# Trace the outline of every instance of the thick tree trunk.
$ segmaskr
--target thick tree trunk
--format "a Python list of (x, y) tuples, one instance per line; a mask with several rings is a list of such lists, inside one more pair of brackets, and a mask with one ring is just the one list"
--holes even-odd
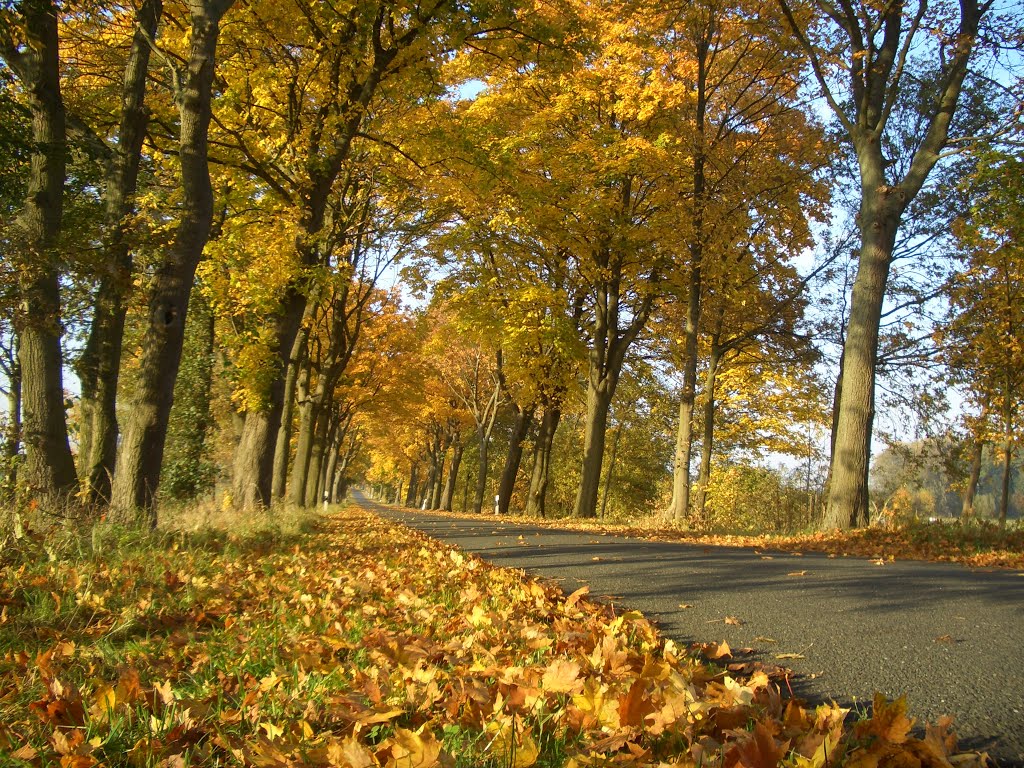
[(685, 323), (685, 338), (683, 360), (683, 385), (678, 413), (678, 421), (673, 470), (673, 493), (669, 513), (670, 518), (678, 522), (684, 521), (689, 514), (690, 498), (690, 467), (692, 452), (692, 434), (696, 392), (699, 328), (702, 286), (701, 248), (693, 245), (691, 273)]
[[(280, 496), (271, 495), (275, 487), (274, 463), (278, 444), (282, 446), (286, 467), (290, 446), (290, 439), (279, 442), (285, 401), (286, 379), (283, 373), (271, 382), (265, 409), (246, 412), (243, 428), (235, 453), (233, 465), (233, 501), (238, 508), (245, 509), (269, 506), (273, 500), (284, 497), (284, 481), (279, 485)], [(283, 371), (287, 370), (296, 335), (300, 327), (306, 306), (306, 298), (296, 291), (291, 291), (284, 303), (285, 308), (276, 325), (276, 343), (279, 355), (283, 352), (283, 358), (278, 358)]]
[(314, 441), (307, 481), (306, 498), (308, 505), (313, 506), (319, 504), (323, 498), (325, 460), (329, 451), (337, 421), (334, 417), (332, 404), (328, 403), (322, 406), (314, 431)]
[(576, 501), (575, 516), (583, 518), (595, 518), (597, 513), (597, 504), (600, 488), (606, 432), (610, 406), (614, 394), (615, 382), (606, 379), (601, 385), (595, 386), (594, 382), (588, 387), (583, 460), (580, 485)]
[(136, 14), (136, 28), (123, 79), (120, 125), (104, 192), (105, 218), (104, 249), (107, 257), (94, 302), (94, 315), (85, 347), (77, 368), (81, 386), (82, 431), (79, 448), (80, 468), (85, 487), (85, 498), (92, 503), (109, 502), (117, 451), (118, 428), (116, 403), (127, 301), (132, 277), (132, 246), (127, 219), (132, 212), (148, 119), (145, 103), (146, 82), (151, 51), (151, 41), (155, 39), (162, 10), (162, 0), (144, 0)]
[(330, 502), (334, 503), (333, 492), (339, 464), (341, 447), (345, 437), (344, 430), (335, 414), (335, 418), (332, 418), (332, 424), (328, 439), (328, 446), (321, 483), (318, 498), (326, 494)]
[(555, 436), (562, 412), (558, 406), (547, 406), (543, 412), (534, 453), (534, 458), (526, 510), (527, 516), (538, 516), (542, 518), (546, 516), (546, 493), (549, 479), (552, 453)]
[[(902, 206), (902, 200), (888, 201), (889, 193), (877, 191), (881, 183), (877, 183), (862, 195), (861, 214), (862, 244), (857, 275), (851, 298), (851, 310), (843, 352), (841, 386), (832, 460), (829, 475), (828, 499), (822, 522), (822, 530), (849, 528), (868, 516), (868, 495), (867, 482), (874, 411), (874, 394), (880, 319), (892, 254)], [(865, 190), (871, 185), (864, 182)], [(879, 171), (879, 180), (884, 180)]]
[(517, 408), (510, 437), (509, 447), (499, 484), (498, 495), (498, 510), (500, 514), (508, 514), (510, 503), (523, 454), (523, 443), (531, 426), (533, 419), (533, 405), (523, 408)]
[(334, 503), (340, 502), (347, 494), (347, 489), (350, 481), (347, 476), (347, 472), (350, 462), (354, 458), (358, 445), (355, 439), (351, 439), (340, 458), (336, 471), (336, 477), (333, 482), (331, 497), (331, 501)]
[(440, 508), (446, 511), (452, 511), (453, 505), (453, 501), (459, 469), (464, 451), (464, 447), (460, 439), (453, 442), (453, 451), (450, 469), (444, 487), (441, 499)]
[(213, 195), (208, 166), (207, 143), (219, 22), (234, 0), (191, 0), (192, 31), (189, 61), (181, 76), (180, 92), (176, 94), (180, 117), (180, 158), (183, 199), (181, 214), (174, 241), (154, 277), (136, 390), (118, 457), (112, 492), (112, 506), (123, 516), (140, 509), (146, 512), (151, 525), (156, 525), (156, 497), (176, 376), (181, 356), (185, 318), (195, 272), (211, 230), (213, 211)]
[(61, 317), (57, 248), (61, 230), (67, 150), (66, 139), (66, 116), (60, 88), (57, 8), (47, 0), (25, 0), (20, 5), (27, 41), (23, 50), (3, 51), (17, 68), (31, 113), (33, 145), (26, 199), (20, 219), (28, 252), (24, 266), (19, 271), (20, 298), (15, 319), (22, 381), (22, 434), (26, 454), (22, 478), (32, 496), (48, 505), (59, 503), (75, 490), (77, 477), (68, 439), (64, 400), (60, 339)]
[(976, 437), (972, 442), (970, 471), (962, 502), (961, 518), (974, 517), (974, 504), (979, 483), (982, 466), (984, 442)]
[(718, 370), (722, 352), (719, 342), (719, 337), (717, 333), (713, 338), (705, 382), (705, 393), (703, 433), (696, 499), (696, 511), (698, 519), (703, 523), (707, 523), (706, 514), (707, 493), (710, 481), (711, 463), (713, 453), (714, 425), (716, 410), (715, 392)]

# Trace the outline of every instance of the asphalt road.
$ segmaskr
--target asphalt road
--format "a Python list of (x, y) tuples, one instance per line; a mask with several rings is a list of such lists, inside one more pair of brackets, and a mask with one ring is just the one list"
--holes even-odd
[[(654, 618), (665, 635), (683, 642), (727, 641), (732, 648), (754, 648), (761, 660), (790, 667), (799, 675), (793, 682), (794, 693), (813, 702), (834, 699), (844, 705), (866, 706), (876, 690), (892, 698), (907, 693), (911, 715), (934, 722), (942, 714), (953, 714), (962, 748), (988, 751), (1003, 767), (1024, 765), (1024, 571), (972, 570), (958, 565), (901, 561), (879, 565), (860, 558), (830, 558), (824, 554), (758, 553), (750, 549), (703, 546), (509, 524), (490, 515), (471, 520), (380, 506), (356, 493), (355, 500), (381, 516), (403, 523), (500, 565), (563, 581), (566, 592), (588, 583), (593, 596), (604, 596)], [(798, 653), (805, 658), (776, 662), (777, 654)], [(740, 619), (742, 625), (725, 624), (725, 617)]]

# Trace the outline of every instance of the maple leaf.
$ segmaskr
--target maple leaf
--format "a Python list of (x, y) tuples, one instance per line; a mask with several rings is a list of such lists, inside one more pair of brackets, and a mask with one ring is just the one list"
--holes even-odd
[(396, 727), (394, 736), (388, 740), (391, 746), (391, 755), (384, 768), (434, 768), (438, 766), (444, 768), (452, 764), (451, 758), (442, 749), (441, 744), (434, 736), (431, 730), (425, 724), (415, 731)]
[(556, 659), (547, 668), (542, 678), (541, 685), (545, 690), (555, 693), (576, 693), (582, 690), (583, 684), (579, 679), (581, 668), (577, 662), (561, 659)]
[(872, 714), (871, 719), (857, 725), (857, 733), (863, 736), (872, 735), (893, 744), (904, 744), (916, 719), (906, 717), (907, 704), (905, 695), (890, 703), (881, 693), (876, 692), (874, 696)]
[(372, 768), (377, 765), (372, 752), (365, 746), (359, 742), (355, 736), (350, 736), (342, 740), (330, 742), (326, 748), (325, 758), (329, 764), (338, 768)]

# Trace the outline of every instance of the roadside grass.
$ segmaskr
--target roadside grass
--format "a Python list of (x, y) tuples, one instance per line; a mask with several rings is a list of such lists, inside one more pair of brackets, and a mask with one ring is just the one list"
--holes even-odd
[[(977, 519), (922, 521), (918, 520), (885, 527), (875, 526), (847, 531), (820, 532), (808, 531), (790, 534), (759, 534), (691, 530), (668, 523), (659, 515), (645, 516), (634, 521), (566, 518), (540, 518), (511, 514), (499, 519), (520, 524), (569, 530), (613, 533), (663, 541), (677, 541), (714, 546), (728, 546), (794, 552), (810, 551), (845, 557), (860, 557), (886, 561), (901, 559), (955, 562), (977, 568), (1004, 568), (1024, 570), (1024, 523), (1014, 520), (1003, 527), (994, 521)], [(478, 515), (455, 512), (428, 512), (478, 520)], [(419, 510), (402, 508), (415, 513)]]
[(872, 718), (852, 719), (835, 704), (811, 710), (784, 698), (765, 671), (744, 664), (745, 677), (714, 664), (731, 660), (726, 645), (708, 644), (702, 655), (663, 639), (643, 616), (588, 599), (584, 589), (567, 596), (556, 586), (499, 568), (354, 508), (343, 508), (319, 519), (285, 513), (239, 520), (212, 508), (178, 516), (176, 527), (152, 532), (100, 524), (10, 540), (0, 555), (0, 766), (298, 766), (543, 768), (624, 765), (823, 768), (843, 764), (868, 768), (903, 765), (944, 768), (985, 764), (984, 756), (957, 752), (949, 723), (929, 727), (924, 738), (913, 737), (903, 703), (875, 699)]

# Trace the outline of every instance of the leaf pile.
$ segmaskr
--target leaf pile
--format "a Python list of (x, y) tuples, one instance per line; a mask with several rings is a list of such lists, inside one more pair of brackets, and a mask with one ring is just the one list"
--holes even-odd
[[(87, 767), (100, 764), (176, 767), (190, 765), (417, 767), (442, 766), (690, 766), (823, 768), (831, 766), (934, 768), (985, 765), (984, 755), (958, 755), (948, 721), (927, 729), (924, 739), (913, 737), (904, 702), (876, 699), (873, 719), (847, 724), (847, 711), (833, 705), (811, 710), (783, 698), (762, 670), (740, 678), (661, 638), (644, 616), (588, 600), (583, 589), (567, 596), (554, 586), (502, 569), (357, 510), (347, 509), (324, 520), (316, 534), (282, 539), (190, 541), (181, 537), (121, 548), (107, 559), (92, 553), (58, 559), (44, 549), (26, 549), (5, 558), (0, 576), (0, 764)], [(705, 657), (729, 658), (726, 646), (706, 645)]]

